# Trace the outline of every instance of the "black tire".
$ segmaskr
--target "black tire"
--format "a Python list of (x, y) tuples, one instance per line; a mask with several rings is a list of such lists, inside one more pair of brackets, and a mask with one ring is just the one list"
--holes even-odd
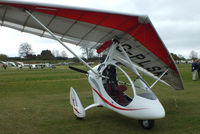
[(139, 120), (139, 122), (142, 128), (147, 129), (152, 129), (154, 126), (154, 120)]
[(84, 118), (79, 117), (75, 115), (76, 119), (79, 120), (83, 120)]
[(98, 105), (100, 106), (96, 106), (99, 107), (104, 107), (102, 105)]

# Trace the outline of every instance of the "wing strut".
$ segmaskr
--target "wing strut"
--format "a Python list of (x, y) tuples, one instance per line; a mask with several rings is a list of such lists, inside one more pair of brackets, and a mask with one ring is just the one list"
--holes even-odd
[[(168, 69), (164, 72), (163, 73), (151, 86), (149, 87), (151, 88), (160, 80), (161, 80), (162, 77), (167, 73), (169, 69), (167, 68)], [(168, 84), (168, 86), (169, 86), (169, 85)]]
[(57, 37), (56, 38), (56, 34), (55, 36), (53, 32), (52, 32), (44, 25), (32, 14), (27, 10), (24, 11), (29, 15), (41, 26), (56, 40), (64, 47), (76, 57), (79, 59), (77, 60), (79, 60), (89, 68), (92, 72), (98, 76), (99, 76), (99, 74), (93, 70), (91, 66), (90, 66), (82, 59), (77, 55), (68, 47)]
[(140, 74), (138, 72), (130, 59), (124, 49), (119, 42), (118, 44), (124, 55), (128, 61), (131, 66), (132, 69), (137, 76), (140, 77)]

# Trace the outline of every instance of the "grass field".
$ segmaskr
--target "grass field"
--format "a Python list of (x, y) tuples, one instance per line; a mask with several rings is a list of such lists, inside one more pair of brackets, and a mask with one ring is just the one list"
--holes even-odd
[(0, 134), (103, 134), (146, 134), (144, 133), (153, 134), (200, 134), (200, 81), (191, 81), (191, 69), (190, 65), (178, 65), (183, 79), (185, 90), (181, 91), (175, 91), (168, 87), (159, 83), (153, 88), (155, 93), (163, 105), (166, 111), (166, 117), (160, 120), (156, 120), (154, 129), (150, 130), (143, 130), (138, 123), (138, 121), (124, 117), (114, 112), (102, 107), (95, 108), (88, 110), (85, 120), (76, 120), (73, 114), (72, 108), (69, 102), (69, 90), (70, 86), (73, 86), (77, 92), (84, 106), (86, 106), (93, 103), (92, 93), (86, 77), (82, 74), (73, 71), (61, 66), (54, 70), (48, 69), (40, 70), (42, 69), (35, 70), (21, 69), (23, 70), (13, 69), (4, 70), (0, 67)]

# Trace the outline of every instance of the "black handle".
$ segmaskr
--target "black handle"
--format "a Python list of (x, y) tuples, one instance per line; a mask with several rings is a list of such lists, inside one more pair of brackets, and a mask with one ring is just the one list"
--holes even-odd
[(88, 72), (74, 67), (70, 66), (68, 67), (73, 70), (81, 73), (88, 74)]

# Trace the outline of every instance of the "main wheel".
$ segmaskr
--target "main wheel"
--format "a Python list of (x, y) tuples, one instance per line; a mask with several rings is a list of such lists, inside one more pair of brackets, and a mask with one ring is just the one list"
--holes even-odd
[(139, 122), (142, 128), (147, 129), (152, 129), (154, 126), (154, 120), (140, 120)]

